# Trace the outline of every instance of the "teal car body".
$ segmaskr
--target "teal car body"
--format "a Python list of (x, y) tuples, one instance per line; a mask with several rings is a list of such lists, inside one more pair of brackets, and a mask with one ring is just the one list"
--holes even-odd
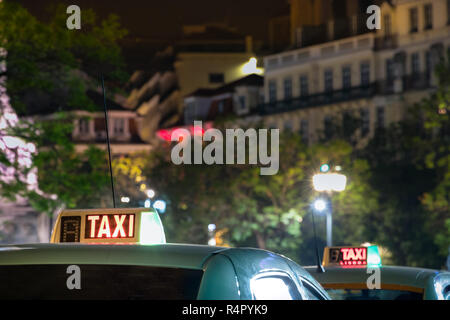
[[(146, 245), (124, 244), (115, 245), (105, 244), (79, 244), (69, 243), (53, 244), (8, 245), (0, 247), (0, 299), (153, 299), (250, 300), (268, 296), (281, 288), (283, 292), (282, 299), (330, 299), (327, 293), (311, 275), (293, 261), (283, 256), (264, 250), (249, 248), (232, 248), (182, 244), (166, 244)], [(77, 284), (74, 270), (78, 270), (80, 277)], [(282, 287), (272, 287), (275, 283)], [(266, 283), (272, 286), (259, 286)], [(264, 292), (258, 292), (262, 287)]]

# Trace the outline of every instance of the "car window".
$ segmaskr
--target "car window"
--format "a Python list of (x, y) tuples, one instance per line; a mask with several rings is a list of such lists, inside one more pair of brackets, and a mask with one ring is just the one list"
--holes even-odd
[(423, 298), (421, 293), (399, 290), (395, 290), (373, 289), (372, 290), (366, 289), (327, 289), (327, 292), (333, 300), (422, 300)]
[(281, 274), (269, 274), (267, 275), (259, 276), (251, 280), (251, 289), (254, 299), (259, 300), (302, 300), (301, 294), (298, 290), (296, 285), (289, 276)]
[(7, 299), (31, 299), (35, 300), (56, 299), (101, 299), (125, 300), (156, 299), (172, 300), (185, 299), (196, 299), (203, 271), (178, 268), (114, 265), (78, 265), (79, 281), (78, 288), (73, 286), (76, 282), (74, 269), (69, 269), (69, 265), (18, 265), (13, 266), (0, 266), (0, 300)]
[(305, 294), (306, 293), (308, 301), (309, 300), (325, 300), (323, 296), (319, 293), (315, 287), (307, 281), (303, 279), (302, 281), (304, 290)]
[(445, 287), (443, 291), (443, 294), (444, 300), (450, 300), (450, 285), (449, 285)]

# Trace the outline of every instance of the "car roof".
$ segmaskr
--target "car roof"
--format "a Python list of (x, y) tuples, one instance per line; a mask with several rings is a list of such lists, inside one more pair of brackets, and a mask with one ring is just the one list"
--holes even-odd
[[(381, 278), (381, 284), (392, 284), (402, 286), (407, 286), (419, 288), (425, 288), (428, 279), (438, 274), (438, 270), (422, 268), (397, 266), (380, 266)], [(347, 284), (366, 283), (367, 279), (370, 277), (371, 273), (368, 273), (367, 268), (352, 268), (330, 267), (326, 268), (324, 273), (317, 272), (317, 267), (308, 266), (304, 269), (312, 274), (321, 284)]]
[(94, 264), (117, 265), (133, 265), (148, 266), (171, 267), (194, 269), (202, 269), (204, 262), (212, 255), (222, 251), (229, 250), (229, 248), (204, 245), (186, 244), (133, 245), (129, 244), (112, 245), (100, 244), (96, 245), (92, 244), (75, 244), (71, 243), (57, 244), (32, 244), (10, 245), (0, 246), (0, 265), (22, 265), (45, 264)]

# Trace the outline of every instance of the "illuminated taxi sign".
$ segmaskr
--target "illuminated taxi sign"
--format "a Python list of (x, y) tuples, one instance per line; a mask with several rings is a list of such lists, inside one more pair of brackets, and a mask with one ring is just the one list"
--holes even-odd
[(55, 224), (51, 240), (52, 243), (70, 243), (77, 242), (81, 243), (140, 244), (150, 244), (165, 243), (166, 241), (162, 223), (156, 210), (147, 208), (141, 208), (127, 209), (122, 208), (118, 209), (98, 209), (76, 210), (65, 210), (60, 213)]
[(381, 258), (380, 258), (377, 246), (371, 246), (367, 247), (326, 247), (324, 251), (323, 262), (323, 266), (330, 266), (353, 267), (372, 267), (381, 265)]
[(112, 238), (116, 239), (125, 238), (134, 238), (135, 220), (135, 214), (100, 214), (96, 215), (85, 215), (85, 239), (97, 239)]

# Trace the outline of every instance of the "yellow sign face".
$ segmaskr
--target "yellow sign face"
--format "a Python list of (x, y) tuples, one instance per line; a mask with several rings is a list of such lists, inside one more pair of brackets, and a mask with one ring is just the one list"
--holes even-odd
[(142, 243), (142, 239), (155, 239), (154, 241), (158, 243), (165, 243), (165, 237), (161, 222), (158, 214), (155, 210), (146, 208), (119, 208), (117, 209), (95, 209), (65, 210), (60, 213), (54, 227), (51, 240), (52, 243), (107, 243), (111, 244), (118, 243)]

